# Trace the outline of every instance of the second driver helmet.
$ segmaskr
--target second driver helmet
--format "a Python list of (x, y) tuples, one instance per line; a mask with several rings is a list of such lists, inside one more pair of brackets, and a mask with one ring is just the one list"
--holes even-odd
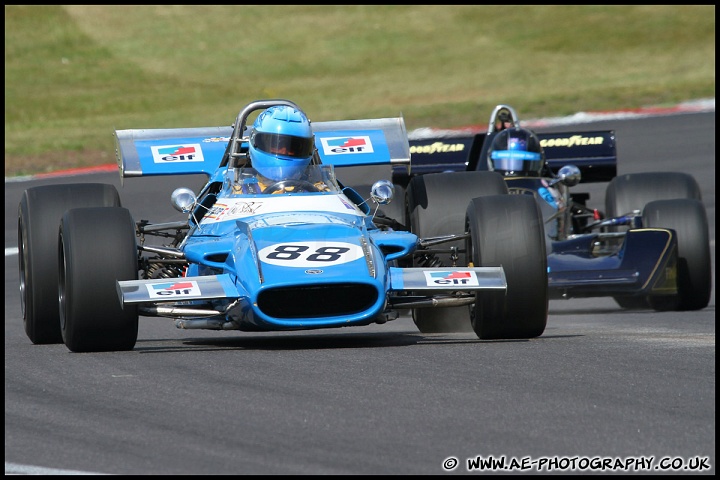
[(505, 176), (540, 176), (546, 162), (544, 152), (539, 140), (533, 132), (527, 129), (519, 127), (513, 127), (500, 132), (493, 138), (491, 146), (488, 152), (488, 170), (499, 172)]

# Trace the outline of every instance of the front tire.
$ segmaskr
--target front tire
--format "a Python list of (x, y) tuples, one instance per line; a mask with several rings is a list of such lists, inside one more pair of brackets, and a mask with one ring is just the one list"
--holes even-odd
[(88, 206), (109, 207), (120, 207), (120, 198), (116, 188), (107, 184), (90, 183), (88, 184), (69, 184), (31, 187), (24, 191), (18, 208), (18, 237), (21, 310), (26, 334), (33, 344), (53, 344), (62, 343), (58, 297), (58, 228), (61, 218), (65, 211), (71, 208)]
[[(701, 191), (697, 182), (691, 175), (681, 172), (646, 172), (642, 173), (627, 174), (613, 178), (606, 187), (605, 204), (607, 218), (628, 214), (635, 210), (642, 211), (648, 203), (658, 200), (677, 199), (692, 199), (701, 200)], [(615, 302), (622, 308), (635, 310), (651, 308), (647, 297), (614, 297)], [(626, 231), (628, 227), (609, 227), (608, 230), (617, 232)]]
[(138, 309), (133, 305), (122, 306), (118, 297), (116, 280), (136, 280), (138, 276), (137, 242), (134, 223), (129, 211), (124, 208), (78, 208), (67, 211), (60, 224), (59, 244), (59, 286), (60, 320), (63, 341), (69, 350), (76, 352), (114, 351), (131, 350), (136, 343), (138, 331)]
[(467, 249), (475, 266), (502, 266), (506, 276), (507, 291), (502, 293), (478, 292), (475, 304), (471, 309), (471, 320), (472, 328), (480, 339), (510, 339), (533, 338), (542, 335), (546, 327), (548, 311), (548, 290), (547, 259), (545, 247), (545, 233), (541, 213), (537, 202), (532, 196), (518, 195), (501, 195), (473, 199), (468, 207), (466, 219), (470, 236)]
[[(413, 177), (406, 190), (407, 206), (407, 219), (411, 232), (422, 238), (455, 234), (465, 233), (465, 209), (472, 198), (489, 195), (508, 195), (508, 188), (503, 177), (499, 173), (482, 171), (429, 174)], [(467, 309), (456, 307), (413, 308), (412, 314), (414, 323), (422, 333), (472, 332)], [(454, 265), (450, 254), (438, 253), (424, 259), (414, 259), (413, 266), (448, 267)], [(469, 259), (463, 250), (465, 246), (464, 241), (459, 241), (443, 244), (442, 248), (456, 247), (458, 257), (455, 264), (463, 267), (468, 265)]]
[(711, 294), (711, 258), (709, 242), (709, 230), (706, 212), (703, 203), (694, 199), (657, 200), (647, 204), (643, 212), (643, 226), (674, 229), (677, 235), (678, 249), (677, 284), (679, 294), (672, 296), (649, 296), (648, 301), (651, 307), (659, 311), (673, 310), (677, 311), (698, 310), (707, 307)]

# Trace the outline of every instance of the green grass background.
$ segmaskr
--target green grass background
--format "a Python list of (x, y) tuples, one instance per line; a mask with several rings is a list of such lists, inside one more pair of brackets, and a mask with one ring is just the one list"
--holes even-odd
[(284, 98), (297, 102), (314, 121), (404, 116), (408, 130), (423, 127), (449, 128), (484, 124), (497, 103), (510, 103), (524, 120), (580, 112), (663, 105), (715, 96), (715, 5), (578, 6), (445, 6), (441, 5), (241, 6), (5, 6), (5, 172), (6, 176), (45, 172), (64, 168), (114, 163), (114, 129), (231, 125), (241, 107), (257, 99)]

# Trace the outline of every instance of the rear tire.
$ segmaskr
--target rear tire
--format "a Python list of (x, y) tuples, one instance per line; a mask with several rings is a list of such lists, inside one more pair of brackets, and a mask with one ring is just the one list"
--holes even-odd
[[(465, 232), (465, 209), (472, 198), (489, 195), (507, 195), (508, 187), (500, 173), (482, 171), (429, 174), (413, 177), (406, 190), (408, 211), (406, 217), (411, 231), (421, 238), (454, 234), (461, 234)], [(422, 333), (472, 332), (467, 309), (459, 307), (414, 308), (412, 314), (414, 323)], [(450, 255), (442, 253), (427, 259), (415, 259), (412, 266), (448, 267), (454, 265)], [(458, 256), (456, 265), (464, 267), (468, 265), (469, 258), (463, 251), (466, 242), (460, 240), (455, 242), (443, 244), (441, 248), (446, 249), (453, 246), (457, 248)]]
[(605, 205), (608, 218), (627, 214), (634, 210), (643, 210), (646, 204), (652, 201), (681, 198), (689, 198), (701, 200), (701, 192), (696, 180), (691, 175), (680, 172), (651, 172), (647, 173), (627, 174), (613, 178), (606, 188)]
[(707, 307), (711, 294), (711, 258), (709, 242), (709, 230), (706, 212), (703, 203), (694, 199), (657, 200), (647, 204), (643, 212), (643, 227), (673, 228), (677, 234), (678, 250), (677, 282), (678, 294), (671, 296), (649, 296), (648, 301), (651, 307), (659, 311), (673, 310), (677, 311), (698, 310)]
[(518, 195), (473, 198), (467, 209), (467, 223), (470, 234), (468, 249), (475, 266), (503, 266), (507, 283), (507, 292), (478, 292), (475, 304), (471, 309), (471, 324), (479, 339), (509, 339), (532, 338), (542, 335), (546, 327), (548, 311), (548, 291), (547, 258), (545, 247), (545, 234), (542, 216), (537, 202), (532, 196)]
[(136, 280), (138, 276), (138, 258), (135, 225), (129, 211), (124, 208), (79, 208), (67, 211), (60, 224), (59, 245), (59, 279), (60, 321), (63, 340), (68, 349), (74, 352), (85, 352), (131, 350), (136, 343), (138, 331), (138, 308), (134, 305), (122, 306), (118, 297), (116, 280)]
[(53, 344), (62, 343), (59, 313), (58, 288), (58, 229), (62, 215), (70, 208), (91, 206), (106, 207), (120, 207), (120, 197), (114, 185), (92, 183), (86, 184), (70, 184), (30, 187), (23, 193), (18, 209), (18, 237), (21, 310), (26, 334), (33, 344)]
[[(627, 174), (613, 178), (609, 183), (606, 189), (605, 202), (606, 214), (608, 218), (624, 215), (636, 210), (643, 211), (648, 203), (657, 200), (684, 198), (701, 200), (701, 191), (697, 182), (691, 175), (681, 172), (644, 172), (646, 173)], [(614, 297), (615, 302), (621, 307), (627, 309), (646, 309), (651, 307), (646, 297)], [(609, 227), (608, 231), (626, 231), (628, 227), (622, 226), (620, 227)]]

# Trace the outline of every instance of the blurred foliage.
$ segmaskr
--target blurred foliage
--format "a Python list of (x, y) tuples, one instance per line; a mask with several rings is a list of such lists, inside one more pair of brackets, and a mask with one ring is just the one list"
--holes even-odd
[(114, 129), (230, 125), (243, 105), (256, 99), (285, 98), (296, 102), (316, 121), (404, 116), (409, 131), (421, 127), (449, 128), (484, 124), (496, 103), (510, 103), (523, 119), (568, 115), (572, 113), (667, 104), (715, 96), (715, 5), (674, 6), (658, 5), (613, 6), (452, 6), (430, 5), (406, 6), (360, 5), (334, 6), (242, 5), (238, 6), (144, 5), (5, 6), (5, 135), (6, 175), (114, 162)]

